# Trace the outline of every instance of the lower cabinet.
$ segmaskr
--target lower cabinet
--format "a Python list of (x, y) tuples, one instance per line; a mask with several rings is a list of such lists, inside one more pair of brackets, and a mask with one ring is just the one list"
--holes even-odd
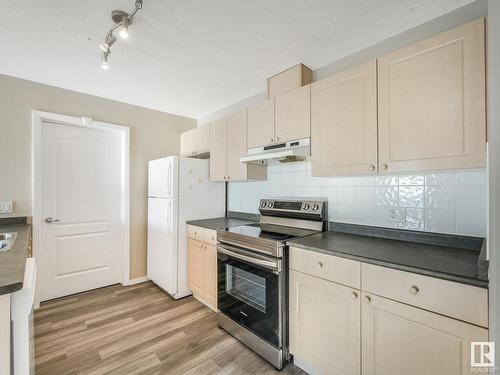
[[(215, 240), (215, 234), (209, 233), (213, 231), (197, 227), (197, 231), (188, 230), (191, 236), (188, 240), (188, 262), (189, 286), (192, 291), (195, 298), (196, 298), (214, 310), (217, 310), (217, 250), (214, 244)], [(195, 234), (205, 240), (204, 241), (192, 238)], [(211, 240), (213, 237), (214, 241)]]
[(391, 375), (443, 375), (472, 374), (470, 355), (470, 343), (474, 341), (488, 341), (488, 330), (480, 327), (371, 294), (363, 293), (362, 314), (362, 375), (374, 375), (378, 374)]
[(206, 245), (205, 250), (203, 255), (204, 279), (204, 289), (203, 293), (205, 300), (213, 309), (217, 309), (217, 251), (215, 246), (211, 245)]
[[(334, 256), (328, 261), (312, 251), (308, 256), (309, 263), (300, 257), (302, 250), (291, 247), (290, 252), (289, 303), (289, 322), (290, 352), (294, 357), (295, 364), (312, 375), (464, 375), (471, 375), (483, 369), (471, 368), (471, 342), (488, 342), (488, 329), (471, 323), (474, 315), (457, 315), (467, 317), (466, 321), (452, 318), (464, 310), (457, 302), (458, 297), (465, 306), (472, 302), (478, 311), (487, 308), (487, 301), (481, 288), (470, 289), (468, 285), (453, 283), (421, 275), (417, 275), (376, 266), (361, 264), (361, 291), (356, 278), (339, 277), (347, 268)], [(405, 292), (413, 295), (413, 300), (406, 298)], [(447, 285), (448, 294), (443, 292), (442, 285)], [(438, 306), (450, 304), (446, 310)], [(367, 289), (376, 290), (378, 294), (370, 293)], [(406, 283), (416, 284), (408, 289)], [(443, 315), (442, 311), (449, 312), (450, 316)], [(306, 267), (316, 263), (317, 267)]]
[(297, 365), (312, 374), (360, 375), (360, 343), (361, 337), (360, 328), (360, 294), (358, 290), (302, 273), (294, 270), (290, 270), (290, 351), (294, 356), (294, 360)]

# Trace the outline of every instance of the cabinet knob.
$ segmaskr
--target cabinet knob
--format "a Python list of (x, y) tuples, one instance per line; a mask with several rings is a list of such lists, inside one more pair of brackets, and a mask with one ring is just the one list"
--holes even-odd
[(352, 292), (352, 299), (356, 300), (358, 298), (358, 294), (356, 292)]
[(269, 141), (274, 142), (274, 138), (270, 138), (272, 139)]
[(365, 296), (364, 297), (364, 302), (366, 303), (370, 303), (371, 301), (371, 297), (367, 295)]
[(322, 262), (318, 262), (318, 268), (321, 268), (319, 269), (323, 268), (323, 263)]
[(375, 171), (376, 167), (375, 169), (375, 165), (370, 165), (369, 169), (371, 170), (369, 171)]
[(414, 295), (417, 295), (419, 292), (419, 288), (417, 286), (413, 285), (409, 288), (409, 292)]
[(198, 245), (202, 248), (203, 248), (203, 244)]
[(381, 165), (382, 170), (387, 170), (388, 169), (388, 165), (384, 163), (384, 164)]
[(279, 141), (280, 138), (278, 137), (276, 137), (276, 141)]

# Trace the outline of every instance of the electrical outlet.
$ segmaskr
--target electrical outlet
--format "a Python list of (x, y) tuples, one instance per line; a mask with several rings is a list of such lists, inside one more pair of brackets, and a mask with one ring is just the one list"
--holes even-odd
[(0, 214), (5, 214), (14, 212), (13, 211), (13, 202), (11, 201), (3, 201), (5, 202), (0, 202)]
[(391, 222), (398, 223), (405, 223), (406, 221), (406, 209), (404, 208), (391, 208), (389, 214), (389, 219)]

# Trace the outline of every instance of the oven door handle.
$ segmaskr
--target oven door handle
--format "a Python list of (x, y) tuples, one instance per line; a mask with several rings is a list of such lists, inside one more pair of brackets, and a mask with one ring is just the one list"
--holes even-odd
[(265, 260), (245, 255), (228, 249), (221, 246), (217, 247), (218, 252), (240, 260), (242, 260), (252, 264), (261, 266), (270, 269), (275, 272), (281, 272), (281, 260), (271, 261)]

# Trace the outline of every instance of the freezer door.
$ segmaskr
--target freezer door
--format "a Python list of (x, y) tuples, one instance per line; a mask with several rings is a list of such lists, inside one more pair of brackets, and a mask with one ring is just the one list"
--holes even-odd
[(178, 157), (173, 156), (165, 158), (149, 161), (148, 184), (148, 197), (174, 198), (178, 198), (178, 181), (179, 161)]
[(198, 194), (205, 195), (207, 186), (210, 182), (209, 177), (209, 159), (179, 158), (179, 197), (183, 197), (190, 196), (194, 194)]
[(178, 286), (178, 199), (148, 198), (148, 217), (147, 270), (148, 278), (170, 294), (176, 295)]

